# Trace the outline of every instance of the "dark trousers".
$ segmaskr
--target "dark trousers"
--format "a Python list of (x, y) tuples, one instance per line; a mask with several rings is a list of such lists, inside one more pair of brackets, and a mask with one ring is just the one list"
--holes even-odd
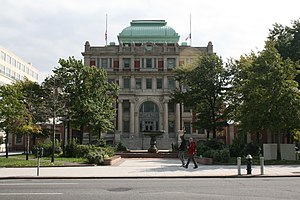
[(179, 152), (178, 156), (181, 162), (182, 162), (182, 166), (186, 165), (185, 164), (185, 163), (184, 159), (185, 161), (184, 157), (185, 151), (179, 151)]
[(187, 161), (186, 168), (187, 168), (191, 160), (193, 161), (195, 167), (198, 167), (197, 162), (195, 160), (194, 154), (192, 155), (188, 155), (188, 160)]

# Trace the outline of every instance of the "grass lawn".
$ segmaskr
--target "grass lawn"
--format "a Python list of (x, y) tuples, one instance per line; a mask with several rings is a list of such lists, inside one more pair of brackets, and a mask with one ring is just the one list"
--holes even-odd
[[(0, 157), (0, 167), (36, 167), (37, 165), (37, 158), (33, 155), (29, 155), (29, 159), (27, 161), (26, 159), (26, 155), (12, 155), (7, 158), (4, 156), (5, 157)], [(55, 157), (54, 159), (54, 163), (51, 162), (51, 157), (44, 157), (40, 159), (40, 166), (46, 167), (47, 166), (51, 167), (52, 166), (64, 166), (71, 163), (78, 164), (82, 164), (86, 163), (86, 159), (84, 158), (71, 158)]]

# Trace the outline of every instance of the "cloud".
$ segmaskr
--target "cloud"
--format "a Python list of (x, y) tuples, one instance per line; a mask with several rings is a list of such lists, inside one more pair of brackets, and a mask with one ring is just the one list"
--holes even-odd
[(132, 0), (128, 1), (120, 0), (84, 0), (38, 0), (1, 0), (0, 16), (0, 45), (10, 50), (28, 62), (32, 63), (42, 73), (41, 77), (51, 73), (52, 69), (58, 65), (59, 58), (67, 58), (74, 55), (76, 59), (82, 59), (81, 53), (83, 49), (85, 41), (90, 41), (91, 45), (101, 46), (105, 44), (104, 36), (105, 30), (105, 15), (108, 14), (108, 40), (117, 42), (117, 35), (126, 27), (130, 25), (132, 19), (163, 19), (180, 34), (182, 42), (190, 32), (189, 16), (192, 15), (192, 46), (206, 46), (208, 42), (212, 41), (215, 51), (225, 59), (231, 57), (238, 58), (241, 54), (248, 53), (252, 50), (263, 48), (269, 30), (275, 22), (290, 25), (291, 20), (299, 19), (299, 12), (300, 2), (292, 0), (266, 0), (262, 1), (258, 0), (247, 1), (233, 0), (218, 0), (206, 1), (192, 0), (188, 1), (182, 0), (163, 1), (159, 0)]

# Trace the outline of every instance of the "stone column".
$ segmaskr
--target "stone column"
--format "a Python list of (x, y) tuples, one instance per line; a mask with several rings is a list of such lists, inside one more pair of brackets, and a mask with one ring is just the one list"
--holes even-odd
[(181, 130), (180, 123), (180, 119), (181, 121), (180, 117), (181, 113), (180, 115), (180, 104), (178, 103), (176, 104), (175, 117), (175, 126), (176, 130)]
[(133, 90), (134, 90), (136, 86), (135, 85), (135, 77), (133, 76), (131, 76), (130, 81), (130, 89)]
[(123, 111), (122, 106), (123, 100), (120, 100), (119, 98), (118, 103), (118, 131), (120, 131), (120, 134), (123, 130), (123, 117), (122, 115)]
[(135, 131), (134, 128), (135, 122), (134, 118), (136, 117), (134, 117), (135, 113), (134, 111), (135, 101), (131, 99), (130, 102), (130, 135), (134, 135)]
[(168, 137), (168, 132), (169, 134), (168, 127), (168, 100), (166, 99), (162, 102), (164, 103), (163, 116), (163, 120), (164, 128), (165, 132), (164, 137)]

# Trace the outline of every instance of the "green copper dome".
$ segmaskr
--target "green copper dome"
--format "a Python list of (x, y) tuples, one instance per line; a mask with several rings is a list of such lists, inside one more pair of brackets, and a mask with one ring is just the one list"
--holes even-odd
[(131, 22), (131, 26), (124, 28), (118, 37), (119, 41), (119, 43), (176, 43), (179, 41), (179, 37), (178, 33), (176, 33), (174, 29), (168, 26), (166, 26), (167, 22), (164, 21), (166, 20), (134, 20)]

